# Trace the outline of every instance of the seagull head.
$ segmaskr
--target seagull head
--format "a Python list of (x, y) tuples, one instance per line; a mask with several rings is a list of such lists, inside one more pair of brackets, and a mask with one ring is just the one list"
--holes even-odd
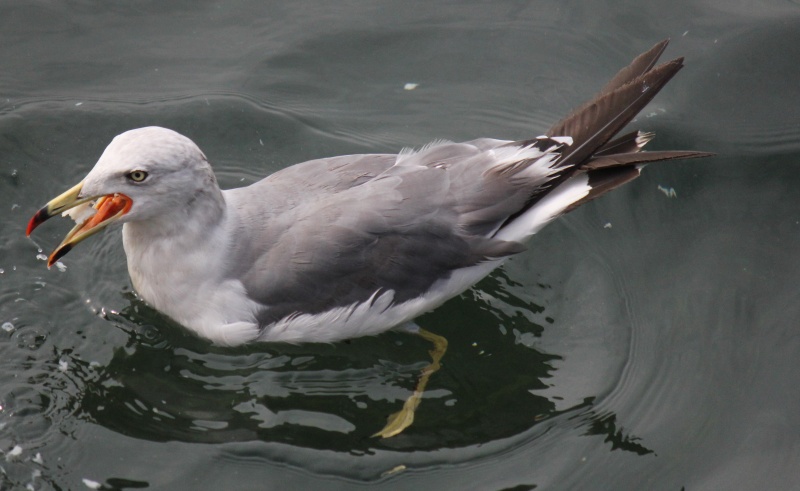
[(70, 215), (77, 223), (48, 258), (48, 268), (76, 244), (114, 223), (158, 221), (168, 218), (174, 223), (187, 214), (199, 197), (210, 192), (220, 194), (219, 188), (210, 165), (202, 152), (192, 140), (174, 131), (159, 127), (146, 127), (128, 131), (115, 137), (107, 147), (94, 167), (82, 181), (49, 202), (34, 215), (28, 224), (27, 236), (44, 221), (58, 214)]

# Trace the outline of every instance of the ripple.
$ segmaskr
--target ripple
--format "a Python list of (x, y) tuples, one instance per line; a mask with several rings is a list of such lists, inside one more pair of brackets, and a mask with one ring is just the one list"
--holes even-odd
[[(800, 57), (800, 33), (790, 24), (771, 22), (736, 34), (709, 46), (710, 55), (702, 71), (689, 76), (697, 80), (698, 90), (685, 94), (687, 100), (686, 107), (692, 107), (693, 120), (688, 128), (708, 142), (720, 148), (725, 148), (733, 155), (793, 154), (800, 152), (800, 130), (797, 125), (800, 115), (800, 106), (789, 102), (800, 99), (800, 86), (796, 82), (796, 68), (785, 60)], [(720, 84), (724, 84), (725, 91), (717, 91)], [(706, 83), (711, 78), (715, 83)]]

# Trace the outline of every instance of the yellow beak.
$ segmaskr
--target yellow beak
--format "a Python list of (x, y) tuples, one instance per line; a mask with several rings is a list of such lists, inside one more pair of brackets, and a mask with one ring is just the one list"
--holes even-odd
[(132, 205), (132, 199), (122, 194), (116, 194), (85, 197), (79, 197), (84, 183), (80, 182), (75, 186), (60, 195), (49, 202), (34, 215), (29, 222), (26, 232), (27, 237), (42, 223), (52, 217), (88, 202), (95, 201), (92, 207), (94, 211), (91, 217), (77, 223), (48, 258), (48, 268), (71, 250), (74, 245), (95, 234), (127, 213)]

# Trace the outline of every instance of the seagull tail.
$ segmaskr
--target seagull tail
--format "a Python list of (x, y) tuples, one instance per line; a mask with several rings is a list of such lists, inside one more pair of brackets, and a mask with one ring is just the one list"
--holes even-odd
[(557, 179), (563, 181), (581, 173), (588, 173), (591, 190), (585, 198), (569, 207), (568, 211), (613, 189), (637, 177), (642, 166), (647, 163), (666, 160), (697, 158), (714, 155), (706, 152), (690, 151), (674, 151), (640, 152), (646, 143), (654, 137), (653, 133), (633, 132), (611, 140), (625, 126), (646, 106), (683, 66), (683, 58), (678, 58), (656, 66), (658, 59), (667, 47), (669, 40), (664, 40), (634, 59), (629, 65), (618, 72), (596, 96), (550, 128), (547, 133), (548, 137), (569, 136), (573, 139), (573, 144), (566, 148), (555, 167), (565, 170)]
[[(714, 154), (697, 151), (667, 151), (641, 152), (642, 148), (654, 137), (653, 133), (636, 131), (614, 138), (657, 94), (683, 66), (683, 57), (655, 65), (670, 40), (664, 40), (634, 59), (629, 65), (618, 72), (597, 95), (551, 127), (545, 135), (551, 138), (571, 138), (572, 144), (563, 147), (561, 157), (553, 164), (554, 174), (545, 192), (538, 191), (528, 202), (524, 208), (508, 218), (498, 231), (499, 235), (517, 238), (535, 233), (545, 223), (638, 177), (641, 169), (647, 163), (668, 160), (706, 157)], [(511, 145), (525, 145), (531, 142), (521, 141)]]

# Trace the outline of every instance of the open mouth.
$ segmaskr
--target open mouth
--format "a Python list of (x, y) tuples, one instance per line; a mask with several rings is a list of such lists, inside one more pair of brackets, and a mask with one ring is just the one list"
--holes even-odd
[(55, 250), (50, 254), (47, 264), (49, 268), (59, 259), (65, 255), (78, 243), (93, 235), (116, 221), (129, 212), (133, 202), (128, 196), (121, 194), (114, 194), (84, 198), (78, 197), (83, 183), (81, 183), (51, 201), (43, 207), (31, 218), (26, 231), (26, 235), (30, 235), (41, 223), (58, 214), (69, 217), (76, 221), (76, 225), (70, 231)]

